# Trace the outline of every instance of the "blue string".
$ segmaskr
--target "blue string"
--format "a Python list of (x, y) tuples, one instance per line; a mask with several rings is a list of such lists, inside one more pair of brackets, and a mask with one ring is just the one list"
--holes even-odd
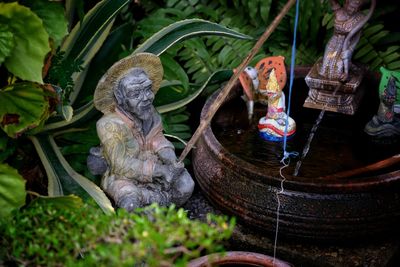
[(290, 77), (289, 92), (288, 105), (284, 135), (283, 146), (284, 155), (281, 161), (281, 162), (285, 163), (286, 160), (291, 157), (296, 157), (298, 156), (298, 152), (292, 151), (294, 152), (290, 152), (286, 151), (287, 143), (288, 122), (289, 114), (290, 114), (291, 102), (292, 90), (294, 78), (294, 72), (296, 53), (296, 44), (297, 32), (299, 13), (299, 4), (300, 0), (296, 0), (296, 10), (294, 28), (294, 32), (291, 58)]

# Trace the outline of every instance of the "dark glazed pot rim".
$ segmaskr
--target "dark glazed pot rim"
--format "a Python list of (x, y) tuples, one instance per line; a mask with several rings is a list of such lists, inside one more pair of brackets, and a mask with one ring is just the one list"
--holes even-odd
[[(357, 177), (357, 178), (334, 179), (308, 178), (299, 176), (295, 177), (291, 175), (286, 176), (290, 179), (285, 180), (285, 189), (295, 188), (297, 190), (301, 189), (309, 192), (322, 191), (333, 192), (339, 189), (341, 192), (348, 191), (354, 192), (357, 191), (365, 191), (378, 188), (380, 186), (385, 187), (390, 186), (394, 183), (400, 183), (400, 170), (390, 172), (374, 176)], [(263, 169), (248, 162), (232, 154), (225, 148), (221, 144), (214, 135), (210, 125), (208, 125), (202, 134), (201, 138), (205, 141), (206, 145), (212, 152), (212, 154), (220, 160), (222, 164), (237, 169), (239, 165), (239, 169), (250, 177), (252, 177), (262, 183), (266, 183), (267, 181), (275, 183), (280, 183), (281, 179), (278, 173), (274, 176), (267, 176)], [(203, 119), (220, 91), (217, 91), (207, 99), (201, 113), (201, 119)], [(295, 71), (296, 77), (304, 77), (309, 68), (297, 67)]]
[(188, 267), (198, 267), (227, 265), (231, 266), (237, 264), (241, 266), (252, 266), (275, 267), (288, 267), (293, 266), (288, 263), (263, 254), (255, 253), (251, 252), (237, 251), (231, 251), (224, 253), (217, 253), (209, 255), (204, 256), (189, 262)]

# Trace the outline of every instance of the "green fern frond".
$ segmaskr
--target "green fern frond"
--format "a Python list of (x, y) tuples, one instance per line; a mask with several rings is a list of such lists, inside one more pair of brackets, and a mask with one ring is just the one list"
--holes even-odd
[(45, 79), (45, 82), (48, 83), (59, 86), (62, 90), (61, 95), (61, 99), (64, 104), (68, 104), (69, 95), (70, 95), (72, 91), (74, 86), (74, 82), (72, 76), (74, 73), (82, 71), (83, 60), (64, 58), (65, 52), (61, 51), (57, 52), (52, 61), (52, 66), (49, 71), (48, 75)]
[(377, 71), (381, 65), (387, 68), (392, 70), (396, 70), (400, 68), (400, 46), (391, 46), (384, 49), (386, 50), (381, 50), (379, 43), (391, 33), (384, 29), (384, 25), (379, 23), (375, 24), (371, 24), (367, 25), (363, 31), (359, 44), (358, 44), (354, 55), (354, 59), (369, 66), (371, 70)]

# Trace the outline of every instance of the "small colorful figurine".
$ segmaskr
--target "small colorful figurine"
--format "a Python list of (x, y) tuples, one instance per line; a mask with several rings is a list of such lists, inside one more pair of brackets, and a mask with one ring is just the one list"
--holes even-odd
[(246, 67), (239, 77), (240, 82), (242, 86), (244, 93), (244, 98), (246, 102), (248, 110), (248, 116), (251, 120), (253, 113), (254, 102), (260, 103), (266, 105), (268, 104), (267, 96), (264, 92), (269, 79), (270, 73), (274, 68), (277, 79), (279, 85), (282, 90), (285, 85), (287, 78), (286, 73), (286, 69), (284, 63), (284, 56), (273, 56), (262, 59), (258, 62), (255, 67)]
[(267, 114), (259, 120), (258, 128), (262, 137), (269, 141), (282, 141), (285, 135), (289, 138), (293, 136), (296, 130), (296, 124), (294, 120), (286, 115), (285, 110), (285, 96), (282, 90), (283, 90), (287, 80), (286, 69), (284, 63), (284, 57), (278, 56), (264, 58), (258, 62), (255, 67), (246, 67), (246, 68), (239, 78), (244, 91), (245, 97), (244, 97), (247, 103), (249, 119), (252, 118), (254, 101), (268, 106)]
[(380, 84), (380, 94), (381, 96), (380, 103), (377, 114), (366, 125), (364, 130), (368, 135), (373, 136), (379, 138), (400, 136), (400, 118), (395, 114), (394, 110), (394, 106), (397, 99), (397, 93), (400, 87), (400, 73), (396, 72), (391, 72), (381, 67), (382, 76)]
[(270, 73), (268, 82), (266, 85), (266, 90), (262, 92), (267, 95), (268, 99), (268, 108), (266, 116), (261, 118), (259, 121), (258, 127), (261, 135), (263, 138), (269, 141), (282, 141), (285, 135), (289, 138), (293, 136), (296, 130), (296, 124), (294, 120), (285, 113), (285, 95), (282, 90), (278, 83), (275, 73), (274, 68)]

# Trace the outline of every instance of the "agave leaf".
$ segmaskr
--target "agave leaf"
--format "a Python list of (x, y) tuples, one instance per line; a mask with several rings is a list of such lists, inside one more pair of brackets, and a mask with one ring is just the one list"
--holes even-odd
[(233, 30), (227, 28), (221, 25), (207, 21), (199, 19), (190, 19), (176, 22), (164, 28), (145, 41), (145, 42), (134, 51), (134, 53), (145, 52), (149, 52), (158, 55), (162, 53), (174, 44), (181, 41), (192, 37), (206, 35), (216, 35), (233, 37), (234, 38), (251, 40), (252, 37), (245, 35)]
[(73, 22), (75, 17), (78, 17), (80, 21), (82, 21), (85, 14), (84, 13), (84, 0), (65, 0), (65, 11), (66, 17), (68, 21), (68, 30), (71, 30), (72, 26), (73, 26), (72, 23)]
[(181, 99), (172, 103), (166, 104), (155, 108), (157, 109), (159, 113), (165, 113), (182, 107), (186, 105), (192, 101), (208, 86), (212, 84), (216, 84), (226, 80), (232, 75), (232, 71), (230, 70), (221, 70), (212, 74), (204, 84), (198, 89)]
[[(67, 58), (80, 60), (84, 61), (82, 67), (86, 68), (94, 56), (100, 48), (108, 35), (112, 26), (115, 17), (122, 8), (129, 3), (130, 0), (103, 0), (90, 10), (85, 16), (81, 24), (80, 21), (73, 29), (63, 44), (60, 50), (65, 51), (65, 57)], [(71, 105), (75, 101), (87, 72), (81, 72), (73, 76), (74, 83), (76, 84), (70, 97)]]
[(84, 18), (82, 24), (79, 22), (73, 29), (63, 44), (60, 50), (65, 51), (65, 57), (78, 58), (82, 58), (91, 48), (100, 34), (112, 21), (117, 13), (130, 1), (128, 0), (104, 0), (100, 2), (87, 13)]
[(101, 77), (114, 62), (118, 59), (123, 51), (123, 46), (129, 47), (130, 42), (133, 30), (133, 25), (130, 23), (126, 23), (111, 31), (111, 32), (103, 44), (101, 48), (92, 60), (88, 68), (85, 68), (89, 71), (85, 77), (84, 82), (82, 86), (74, 104), (75, 107), (78, 107), (87, 102), (87, 98), (93, 97), (92, 96), (97, 84)]
[(100, 207), (105, 213), (113, 213), (114, 210), (110, 201), (102, 190), (96, 185), (85, 177), (77, 173), (68, 163), (55, 143), (54, 138), (50, 135), (40, 135), (33, 137), (32, 135), (31, 139), (38, 153), (45, 168), (49, 182), (48, 189), (49, 196), (60, 196), (68, 194), (75, 194), (87, 200), (88, 195), (93, 198)]
[(25, 190), (25, 181), (22, 176), (18, 174), (17, 170), (11, 167), (6, 164), (0, 164), (0, 207), (1, 205), (0, 213), (0, 217), (4, 217), (10, 214), (13, 209), (19, 208), (25, 204), (26, 191)]

